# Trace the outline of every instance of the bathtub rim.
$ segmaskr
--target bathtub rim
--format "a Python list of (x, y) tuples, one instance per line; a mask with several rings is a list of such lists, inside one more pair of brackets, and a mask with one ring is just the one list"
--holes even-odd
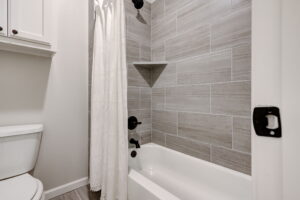
[[(166, 147), (155, 143), (150, 142), (152, 143), (148, 143), (141, 145), (141, 148), (146, 147), (150, 147), (159, 148), (172, 153), (176, 154), (180, 156), (184, 156), (199, 163), (209, 167), (212, 167), (225, 173), (227, 173), (231, 175), (238, 176), (250, 182), (251, 184), (252, 180), (252, 176), (235, 170), (219, 165), (212, 162), (207, 161), (200, 158), (197, 158), (193, 156), (177, 151)], [(130, 151), (132, 150), (134, 149), (130, 149)]]

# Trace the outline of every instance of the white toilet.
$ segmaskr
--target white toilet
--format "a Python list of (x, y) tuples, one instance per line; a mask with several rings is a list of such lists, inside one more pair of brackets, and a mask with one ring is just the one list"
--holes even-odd
[(43, 129), (43, 125), (39, 124), (35, 124), (33, 125), (11, 126), (4, 127), (0, 127), (0, 200), (43, 200), (43, 186), (41, 181), (31, 176), (28, 172), (34, 168), (37, 158)]

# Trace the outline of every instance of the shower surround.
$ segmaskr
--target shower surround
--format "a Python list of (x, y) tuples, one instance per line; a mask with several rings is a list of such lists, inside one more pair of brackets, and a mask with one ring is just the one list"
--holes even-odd
[[(146, 3), (140, 12), (147, 22), (147, 25), (140, 23), (136, 18), (136, 12), (130, 0), (126, 0), (127, 44), (128, 79), (128, 101), (129, 115), (135, 115), (143, 124), (136, 130), (130, 133), (129, 137), (137, 137), (143, 143), (153, 142), (198, 158), (218, 164), (251, 175), (251, 137), (250, 133), (251, 69), (251, 0), (156, 0), (153, 4)], [(149, 68), (137, 67), (131, 63), (137, 61), (167, 61), (168, 65)]]
[(135, 130), (129, 132), (129, 138), (134, 137), (139, 140), (142, 144), (145, 143), (151, 142), (151, 98), (152, 90), (150, 82), (151, 82), (151, 74), (149, 69), (137, 68), (131, 63), (138, 61), (151, 61), (151, 17), (150, 4), (147, 2), (145, 2), (144, 6), (141, 10), (141, 14), (148, 23), (147, 24), (143, 24), (136, 19), (137, 10), (134, 7), (132, 0), (125, 0), (127, 41), (126, 40), (127, 50), (127, 56), (128, 78), (128, 116), (135, 116), (143, 123)]

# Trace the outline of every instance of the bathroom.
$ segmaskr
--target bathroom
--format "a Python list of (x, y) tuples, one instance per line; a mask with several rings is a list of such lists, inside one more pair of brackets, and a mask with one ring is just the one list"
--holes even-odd
[(300, 3), (296, 0), (94, 0), (0, 0), (0, 200), (144, 200), (297, 200), (300, 195), (298, 187), (300, 161), (297, 154), (300, 150), (300, 137), (297, 133), (297, 114), (300, 97), (297, 86), (299, 70), (300, 30)]

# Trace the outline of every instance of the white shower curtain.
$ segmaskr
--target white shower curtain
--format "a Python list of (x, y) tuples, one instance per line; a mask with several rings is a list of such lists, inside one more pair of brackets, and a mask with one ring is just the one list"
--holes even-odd
[(125, 24), (125, 19), (124, 0), (95, 0), (95, 7), (96, 16), (94, 38), (93, 66), (92, 71), (91, 112), (90, 170), (90, 182), (91, 190), (96, 191), (101, 190), (101, 200), (127, 200), (127, 194), (128, 159), (127, 108), (127, 82)]

